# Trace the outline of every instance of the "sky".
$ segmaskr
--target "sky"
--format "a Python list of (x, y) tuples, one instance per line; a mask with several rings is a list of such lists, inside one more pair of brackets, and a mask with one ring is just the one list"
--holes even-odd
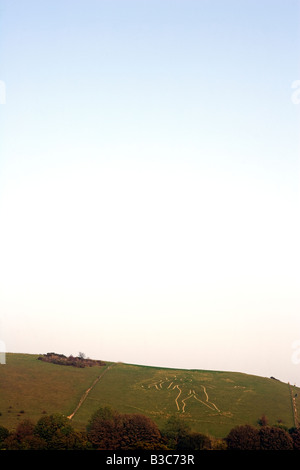
[(300, 130), (300, 0), (291, 0), (4, 0), (0, 0), (0, 347), (7, 352), (40, 354), (52, 351), (67, 355), (82, 352), (90, 358), (163, 367), (236, 371), (269, 377), (300, 385), (300, 191)]

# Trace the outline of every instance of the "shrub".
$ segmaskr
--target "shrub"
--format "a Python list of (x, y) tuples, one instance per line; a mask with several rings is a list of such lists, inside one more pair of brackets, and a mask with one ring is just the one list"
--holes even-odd
[(268, 425), (268, 421), (267, 417), (263, 414), (259, 420), (258, 419), (258, 424), (261, 426), (266, 426)]

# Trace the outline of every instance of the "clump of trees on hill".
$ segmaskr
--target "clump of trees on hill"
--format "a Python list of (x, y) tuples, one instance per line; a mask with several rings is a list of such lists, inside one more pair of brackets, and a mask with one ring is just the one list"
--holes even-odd
[(141, 414), (121, 414), (109, 407), (99, 408), (93, 415), (87, 427), (87, 437), (93, 448), (99, 450), (112, 450), (147, 449), (166, 449), (159, 429), (155, 423), (149, 418)]
[(226, 437), (227, 449), (232, 450), (300, 450), (300, 428), (293, 428), (287, 430), (278, 426), (269, 426), (267, 425), (263, 426), (259, 429), (249, 425), (241, 425), (232, 429)]
[(0, 442), (0, 448), (7, 450), (87, 450), (90, 446), (87, 440), (86, 433), (76, 431), (72, 426), (68, 418), (58, 414), (44, 416), (35, 424), (29, 419), (20, 422), (15, 431), (9, 432), (5, 439)]
[(61, 365), (71, 366), (80, 368), (96, 366), (104, 366), (107, 364), (100, 360), (93, 360), (85, 357), (84, 353), (80, 353), (75, 357), (72, 355), (68, 356), (68, 357), (62, 354), (58, 354), (53, 352), (50, 352), (45, 354), (38, 357), (38, 361), (39, 360), (56, 364)]
[(0, 425), (0, 449), (11, 450), (169, 450), (179, 452), (205, 450), (300, 450), (300, 428), (285, 429), (279, 426), (262, 425), (258, 428), (250, 425), (235, 426), (224, 439), (216, 439), (197, 432), (192, 432), (185, 422), (178, 417), (171, 417), (162, 430), (148, 417), (141, 414), (122, 414), (109, 407), (102, 407), (93, 414), (84, 432), (80, 432), (74, 429), (69, 419), (65, 416), (58, 414), (44, 416), (35, 423), (28, 419), (20, 422), (16, 429), (10, 432)]

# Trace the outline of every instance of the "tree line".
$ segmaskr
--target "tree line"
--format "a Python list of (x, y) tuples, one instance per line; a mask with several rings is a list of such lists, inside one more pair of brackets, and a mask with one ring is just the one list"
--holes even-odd
[(109, 407), (100, 407), (91, 417), (84, 432), (75, 429), (68, 418), (60, 414), (54, 414), (41, 417), (36, 423), (26, 419), (19, 423), (13, 432), (0, 425), (0, 449), (5, 450), (156, 450), (187, 451), (210, 450), (300, 450), (300, 428), (294, 428), (286, 429), (281, 426), (270, 426), (262, 419), (259, 427), (246, 424), (234, 427), (225, 438), (217, 439), (198, 432), (193, 432), (183, 420), (176, 416), (171, 417), (161, 430), (149, 417), (139, 414), (122, 414)]

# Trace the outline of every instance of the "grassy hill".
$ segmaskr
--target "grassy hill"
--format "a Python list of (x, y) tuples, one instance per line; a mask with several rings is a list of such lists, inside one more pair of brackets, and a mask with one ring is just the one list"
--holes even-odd
[[(240, 373), (199, 370), (170, 369), (119, 363), (108, 363), (104, 366), (80, 368), (65, 366), (39, 361), (37, 355), (17, 354), (6, 354), (6, 364), (0, 366), (0, 425), (13, 430), (18, 423), (26, 418), (36, 421), (45, 414), (60, 413), (70, 417), (75, 428), (84, 429), (93, 412), (102, 406), (108, 405), (123, 413), (141, 413), (151, 417), (161, 428), (171, 415), (177, 415), (188, 423), (193, 430), (217, 437), (224, 437), (233, 426), (246, 423), (256, 425), (259, 418), (264, 414), (271, 425), (280, 423), (289, 428), (294, 426), (294, 419), (291, 395), (299, 394), (295, 403), (300, 411), (300, 389), (277, 380)], [(83, 397), (82, 405), (77, 408)]]

